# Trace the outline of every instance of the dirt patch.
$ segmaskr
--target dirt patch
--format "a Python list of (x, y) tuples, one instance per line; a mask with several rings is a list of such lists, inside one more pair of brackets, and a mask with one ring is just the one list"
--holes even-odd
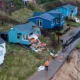
[(77, 74), (77, 70), (78, 72), (78, 77), (79, 79), (77, 80), (80, 80), (80, 69), (79, 71), (80, 65), (77, 65), (78, 55), (76, 54), (80, 54), (80, 51), (75, 50), (75, 51), (72, 52), (70, 56), (71, 56), (71, 58), (70, 63), (65, 62), (65, 63), (62, 67), (56, 74), (53, 78), (52, 80), (76, 80), (77, 76), (76, 77)]

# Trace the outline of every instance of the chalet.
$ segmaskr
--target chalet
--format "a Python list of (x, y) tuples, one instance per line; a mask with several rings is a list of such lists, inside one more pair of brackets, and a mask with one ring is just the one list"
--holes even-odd
[(6, 51), (6, 45), (5, 41), (1, 38), (0, 39), (0, 65), (3, 64)]
[(41, 35), (40, 30), (34, 23), (30, 22), (29, 23), (23, 24), (22, 24), (15, 26), (9, 30), (8, 35), (8, 41), (14, 43), (18, 43), (22, 44), (29, 45), (31, 44), (29, 40), (30, 36), (32, 36), (36, 38), (37, 40), (37, 37)]
[(55, 25), (55, 27), (60, 27), (58, 26), (63, 27), (64, 23), (64, 15), (59, 11), (54, 9), (55, 10), (48, 11), (50, 12), (47, 12), (53, 16), (55, 16), (55, 21), (54, 19)]
[(58, 10), (63, 14), (64, 14), (65, 17), (76, 16), (78, 12), (78, 8), (75, 6), (68, 4), (57, 8), (56, 10)]
[(41, 28), (49, 29), (59, 26), (63, 26), (64, 22), (64, 17), (62, 13), (60, 13), (56, 12), (56, 13), (52, 11), (50, 12), (43, 12), (39, 13), (41, 12), (35, 13), (34, 14), (30, 19), (29, 17), (28, 21), (30, 21), (34, 23), (40, 27)]

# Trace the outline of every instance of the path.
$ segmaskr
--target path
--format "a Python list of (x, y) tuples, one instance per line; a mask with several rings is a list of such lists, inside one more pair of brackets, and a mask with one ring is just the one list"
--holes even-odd
[[(59, 52), (59, 55), (64, 54), (64, 60), (60, 62), (61, 61), (54, 60), (53, 59), (50, 63), (48, 72), (44, 71), (46, 70), (38, 72), (37, 72), (27, 80), (51, 80), (52, 78), (61, 67), (64, 63), (67, 57), (70, 53), (76, 46), (80, 41), (80, 38), (79, 38), (76, 40), (68, 46), (68, 50), (67, 48), (66, 52), (62, 53), (64, 52)], [(80, 29), (79, 27), (79, 29), (75, 29), (74, 31), (78, 32)], [(63, 38), (67, 40), (67, 35), (66, 38)], [(75, 32), (75, 34), (76, 34), (76, 33)]]

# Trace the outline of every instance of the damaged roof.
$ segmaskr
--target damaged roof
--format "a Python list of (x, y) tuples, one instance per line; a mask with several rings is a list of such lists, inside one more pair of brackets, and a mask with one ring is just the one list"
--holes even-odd
[(16, 29), (22, 33), (24, 33), (28, 34), (32, 32), (33, 32), (32, 26), (36, 26), (33, 22), (29, 22), (29, 23), (17, 25), (14, 27)]

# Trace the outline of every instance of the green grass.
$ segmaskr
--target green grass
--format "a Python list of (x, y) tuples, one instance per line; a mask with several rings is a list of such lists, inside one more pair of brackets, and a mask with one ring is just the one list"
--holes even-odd
[[(44, 64), (44, 62), (49, 56), (49, 52), (46, 51), (42, 52), (36, 53), (31, 50), (26, 50), (22, 47), (18, 45), (6, 42), (6, 47), (7, 51), (4, 62), (3, 66), (0, 67), (0, 80), (27, 80), (36, 70), (37, 72), (38, 67), (43, 64)], [(22, 22), (23, 22), (23, 23), (27, 21), (27, 18), (31, 16), (33, 13), (34, 12), (26, 8), (24, 8), (19, 10), (18, 10), (12, 13), (12, 15), (10, 15), (2, 11), (0, 11), (0, 15), (8, 16), (10, 18), (17, 21)], [(2, 25), (0, 25), (0, 31), (8, 31), (11, 27), (15, 26), (13, 24), (5, 23)], [(49, 44), (49, 42), (50, 41), (46, 40), (42, 35), (40, 39), (41, 41), (42, 42), (46, 42), (44, 43)], [(11, 54), (12, 50), (14, 53), (15, 54)]]
[(28, 3), (27, 6), (27, 8), (33, 11), (34, 12), (38, 11), (37, 12), (41, 11), (45, 11), (41, 8), (40, 7), (40, 6), (36, 4), (34, 6), (33, 3)]
[(79, 43), (76, 48), (79, 48), (80, 50), (80, 43)]
[[(37, 71), (38, 67), (43, 64), (45, 60), (49, 57), (49, 53), (47, 51), (36, 53), (31, 50), (27, 50), (20, 46), (15, 44), (9, 43), (7, 41), (6, 46), (7, 52), (5, 58), (3, 66), (0, 67), (0, 80), (27, 80), (33, 73)], [(0, 27), (0, 31), (8, 31), (12, 26), (12, 24), (9, 24), (7, 23), (1, 26)], [(15, 54), (11, 54), (12, 50), (14, 53)]]
[(57, 37), (55, 32), (52, 32), (51, 35), (52, 40), (57, 40)]
[(80, 23), (78, 23), (74, 22), (70, 21), (65, 22), (70, 25), (72, 27), (79, 27), (80, 25)]
[(28, 18), (32, 16), (35, 11), (45, 11), (42, 9), (37, 5), (30, 4), (27, 8), (23, 8), (15, 11), (11, 13), (13, 14), (9, 15), (9, 14), (5, 12), (0, 10), (0, 15), (6, 16), (9, 17), (9, 18), (21, 23), (24, 23), (28, 21)]
[(0, 25), (0, 31), (6, 31), (10, 30), (11, 27), (13, 27), (13, 24), (4, 23), (4, 25)]
[(19, 22), (23, 23), (27, 22), (27, 20), (31, 15), (32, 17), (33, 12), (34, 11), (32, 11), (27, 8), (24, 8), (17, 10), (11, 13), (13, 14), (10, 15), (7, 13), (3, 11), (0, 11), (0, 15), (7, 16), (12, 19)]
[(39, 38), (41, 42), (45, 42), (46, 40), (43, 35)]
[[(38, 53), (38, 54), (30, 50), (31, 51), (27, 50), (26, 50), (18, 45), (9, 43), (7, 43), (7, 53), (6, 54), (4, 63), (2, 67), (0, 67), (0, 80), (25, 80), (34, 73), (41, 64), (43, 64), (46, 59), (49, 55), (46, 51), (43, 53)], [(15, 52), (13, 53), (15, 54), (11, 54), (11, 51)]]
[(19, 22), (24, 22), (22, 23), (26, 22), (29, 17), (31, 17), (31, 16), (33, 13), (34, 12), (26, 8), (24, 8), (19, 10), (18, 10), (12, 13), (11, 17), (10, 15), (9, 17)]
[[(18, 45), (10, 43), (7, 42), (6, 45), (7, 52), (5, 58), (3, 66), (0, 66), (0, 80), (27, 80), (36, 70), (37, 72), (38, 67), (43, 64), (46, 59), (47, 59), (49, 55), (47, 51), (36, 53), (31, 50), (26, 50), (22, 47)], [(0, 11), (0, 15), (8, 16), (8, 17), (13, 19), (14, 20), (21, 22), (23, 22), (23, 23), (27, 21), (27, 18), (31, 16), (33, 12), (33, 11), (30, 10), (26, 8), (25, 8), (18, 10), (12, 13), (12, 15), (10, 15), (2, 11)], [(0, 31), (6, 31), (11, 30), (9, 29), (15, 25), (8, 23), (4, 23), (2, 26), (0, 23)], [(15, 54), (11, 54), (12, 50), (14, 53)]]

